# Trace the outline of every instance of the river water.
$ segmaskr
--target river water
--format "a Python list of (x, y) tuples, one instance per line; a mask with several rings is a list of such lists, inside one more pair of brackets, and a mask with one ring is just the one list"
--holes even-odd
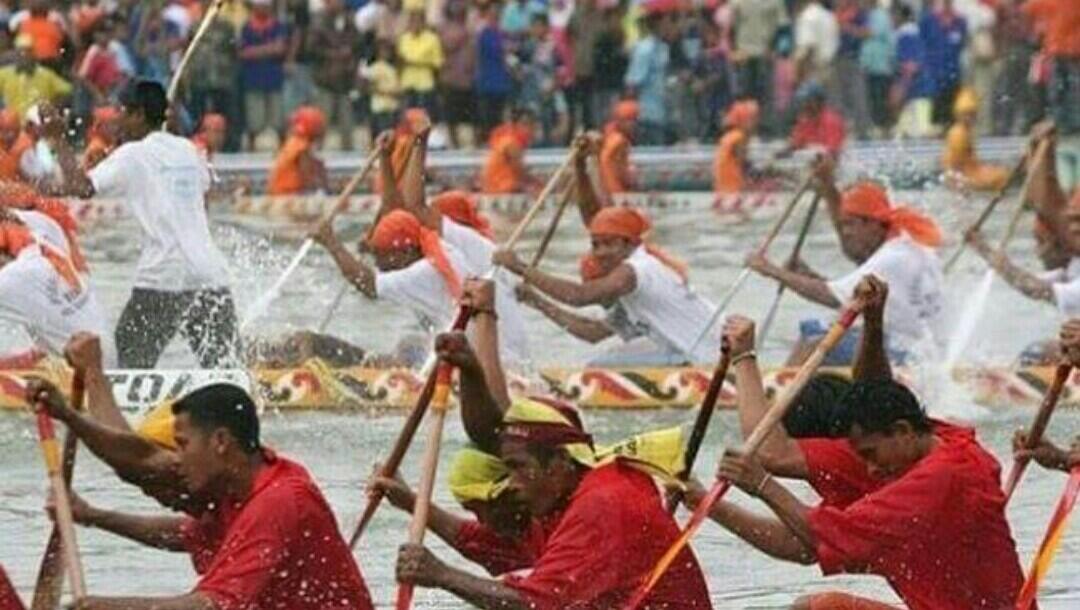
[[(361, 413), (266, 414), (264, 424), (267, 444), (306, 464), (325, 491), (344, 529), (351, 529), (362, 504), (362, 481), (391, 444), (402, 420), (398, 415), (369, 416)], [(895, 598), (881, 579), (873, 577), (822, 577), (815, 569), (777, 562), (762, 555), (711, 523), (704, 528), (693, 545), (706, 571), (717, 608), (782, 608), (802, 593), (839, 588), (888, 600)], [(0, 559), (23, 595), (29, 596), (49, 524), (40, 510), (44, 493), (43, 471), (28, 415), (0, 413)], [(767, 214), (738, 222), (703, 211), (654, 211), (654, 240), (691, 263), (691, 282), (705, 295), (717, 302), (772, 219)], [(186, 557), (146, 549), (98, 531), (79, 530), (90, 591), (96, 594), (170, 594), (188, 591), (196, 579)], [(289, 228), (277, 223), (214, 213), (215, 238), (233, 265), (232, 287), (241, 311), (253, 302), (285, 266), (299, 243), (281, 237)], [(1028, 342), (1053, 335), (1061, 321), (1053, 308), (1025, 300), (999, 280), (994, 283), (983, 317), (969, 348), (957, 360), (962, 364), (1008, 364)], [(342, 284), (327, 256), (312, 253), (264, 320), (253, 326), (262, 337), (316, 326)], [(83, 242), (94, 271), (94, 286), (115, 321), (130, 289), (130, 279), (138, 251), (137, 230), (129, 220), (88, 229)], [(922, 394), (932, 414), (971, 422), (1007, 469), (1011, 431), (1031, 420), (1031, 408), (987, 410), (974, 406), (961, 388), (939, 386)], [(1065, 477), (1032, 468), (1008, 511), (1025, 570), (1064, 485)], [(391, 349), (398, 334), (412, 323), (407, 314), (349, 293), (327, 330), (371, 349)], [(380, 608), (393, 604), (395, 549), (406, 537), (407, 516), (385, 507), (367, 533), (358, 556), (365, 576)], [(147, 513), (156, 508), (83, 452), (74, 487), (97, 505)], [(1066, 535), (1060, 554), (1043, 587), (1042, 608), (1080, 608), (1080, 528)], [(661, 410), (653, 412), (587, 412), (586, 424), (600, 441), (616, 440), (637, 431), (692, 421), (692, 412)], [(566, 335), (535, 313), (527, 314), (537, 365), (581, 363), (598, 350)], [(794, 339), (798, 319), (831, 316), (831, 312), (788, 295), (782, 304), (762, 360), (781, 362)], [(982, 204), (947, 192), (900, 193), (899, 199), (930, 209), (955, 237)], [(853, 268), (841, 255), (825, 215), (819, 217), (803, 252), (807, 263), (827, 276), (836, 276)], [(577, 215), (568, 213), (543, 265), (570, 275), (587, 240)], [(724, 413), (714, 421), (697, 472), (711, 478), (715, 457), (722, 447), (736, 442), (733, 413)], [(979, 280), (985, 267), (969, 254), (948, 284), (950, 311), (960, 311)], [(730, 311), (762, 317), (775, 292), (775, 285), (754, 277), (734, 301)], [(1064, 411), (1055, 415), (1050, 434), (1060, 443), (1080, 432), (1080, 413)], [(1022, 264), (1037, 269), (1029, 230), (1025, 230), (1010, 250)], [(462, 607), (448, 596), (420, 590), (417, 607)], [(190, 366), (192, 358), (178, 341), (168, 350), (162, 366)], [(526, 255), (535, 246), (551, 213), (547, 210), (528, 233), (520, 248)], [(796, 220), (772, 248), (773, 258), (782, 260), (793, 245)], [(459, 420), (450, 418), (445, 455), (465, 442)], [(24, 340), (13, 328), (0, 328), (0, 347), (12, 347)], [(406, 478), (415, 482), (419, 450), (415, 449), (405, 463)], [(1007, 214), (1002, 213), (987, 227), (990, 235), (1001, 235)], [(441, 543), (431, 542), (441, 556), (460, 564), (465, 563)], [(357, 221), (338, 221), (347, 236), (360, 234)], [(449, 507), (452, 502), (443, 484), (436, 486), (436, 500)], [(514, 219), (495, 219), (503, 236)]]

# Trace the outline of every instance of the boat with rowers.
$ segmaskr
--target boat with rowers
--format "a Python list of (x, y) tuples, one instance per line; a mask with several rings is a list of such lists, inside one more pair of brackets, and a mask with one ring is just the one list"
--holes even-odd
[[(425, 381), (413, 369), (363, 366), (332, 367), (318, 359), (311, 359), (296, 367), (212, 370), (188, 369), (158, 370), (111, 370), (107, 372), (119, 407), (135, 415), (212, 381), (228, 381), (252, 388), (264, 410), (311, 411), (335, 410), (389, 412), (411, 409)], [(635, 410), (673, 408), (694, 408), (702, 402), (712, 371), (709, 367), (690, 366), (686, 367), (653, 367), (539, 368), (534, 380), (518, 376), (511, 379), (512, 392), (525, 393), (540, 391), (571, 399), (585, 409)], [(958, 367), (952, 371), (952, 381), (968, 393), (974, 403), (995, 409), (1035, 408), (1054, 378), (1055, 366), (992, 367)], [(62, 368), (42, 365), (34, 369), (0, 370), (0, 410), (24, 410), (25, 402), (20, 398), (22, 383), (29, 376), (55, 377)], [(766, 368), (764, 382), (770, 397), (792, 380), (797, 369), (789, 367)], [(1061, 398), (1062, 408), (1080, 408), (1080, 374), (1074, 372)], [(719, 399), (720, 408), (735, 408), (734, 378), (730, 373)], [(898, 368), (896, 374), (903, 382), (912, 383), (920, 376), (917, 370)], [(822, 373), (850, 377), (850, 368), (822, 368)], [(58, 386), (70, 388), (70, 379), (64, 378)]]

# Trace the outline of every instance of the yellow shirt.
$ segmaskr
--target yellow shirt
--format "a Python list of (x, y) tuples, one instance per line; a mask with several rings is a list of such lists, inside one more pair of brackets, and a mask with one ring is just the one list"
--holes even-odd
[(14, 66), (8, 66), (0, 69), (0, 97), (6, 107), (15, 111), (21, 119), (25, 119), (26, 114), (30, 107), (44, 101), (53, 101), (71, 94), (72, 90), (71, 84), (49, 69), (39, 65), (31, 74), (17, 72)]
[(969, 128), (961, 123), (956, 123), (947, 131), (942, 161), (945, 170), (964, 172), (977, 162), (975, 157), (971, 135)]
[(430, 30), (425, 30), (417, 34), (406, 32), (401, 35), (398, 40), (397, 52), (402, 65), (400, 78), (402, 89), (423, 92), (433, 91), (435, 84), (436, 71), (444, 64), (444, 58), (440, 40), (435, 33)]
[(384, 113), (397, 111), (399, 107), (398, 95), (400, 91), (399, 75), (394, 66), (388, 62), (380, 60), (364, 68), (363, 74), (370, 84), (371, 89), (370, 102), (371, 113)]

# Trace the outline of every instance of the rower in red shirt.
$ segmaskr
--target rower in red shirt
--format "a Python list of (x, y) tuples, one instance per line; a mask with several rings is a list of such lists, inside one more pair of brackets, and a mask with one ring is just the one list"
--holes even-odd
[[(90, 450), (125, 478), (171, 506), (183, 506), (188, 516), (145, 517), (98, 509), (73, 496), (75, 520), (162, 549), (189, 552), (200, 579), (192, 592), (174, 597), (138, 598), (87, 597), (79, 610), (180, 608), (228, 610), (254, 608), (288, 608), (292, 610), (367, 609), (373, 606), (359, 569), (340, 534), (331, 509), (304, 467), (262, 446), (255, 404), (245, 390), (230, 384), (211, 384), (189, 394), (174, 404), (176, 451), (166, 450), (122, 428), (124, 423), (105, 424), (70, 408), (57, 388), (38, 380), (28, 385), (28, 401), (46, 404), (50, 415), (64, 422)], [(101, 406), (101, 399), (111, 403), (94, 338), (75, 338), (68, 354), (73, 366), (86, 370), (89, 403), (111, 412), (116, 404)]]
[[(885, 577), (909, 609), (938, 610), (1011, 607), (1023, 581), (1015, 544), (1005, 517), (999, 464), (976, 440), (973, 430), (930, 420), (909, 390), (892, 380), (882, 346), (881, 325), (887, 289), (881, 282), (865, 280), (857, 293), (865, 305), (866, 326), (853, 386), (841, 401), (846, 438), (792, 439), (781, 429), (774, 431), (755, 459), (728, 452), (721, 463), (720, 474), (766, 502), (779, 519), (765, 518), (723, 501), (712, 510), (712, 518), (760, 549), (776, 557), (804, 564), (818, 563), (825, 575), (841, 573), (873, 573)], [(753, 355), (753, 324), (744, 319), (730, 322), (724, 332), (732, 350), (744, 433), (756, 426), (767, 407)], [(805, 505), (772, 479), (769, 473), (807, 480), (824, 500), (816, 509)], [(890, 606), (841, 594), (801, 597), (794, 608), (829, 608), (840, 599), (856, 608), (885, 608)], [(692, 503), (700, 499), (698, 492), (690, 493)]]
[[(480, 609), (615, 608), (626, 602), (650, 568), (680, 533), (673, 519), (665, 510), (652, 478), (620, 460), (597, 467), (591, 438), (568, 414), (545, 401), (518, 400), (506, 412), (500, 434), (500, 455), (510, 472), (509, 489), (519, 497), (535, 519), (551, 519), (556, 522), (528, 576), (508, 576), (499, 581), (480, 578), (443, 563), (422, 545), (403, 545), (396, 570), (399, 581), (446, 590)], [(645, 601), (646, 608), (712, 608), (704, 577), (692, 552), (687, 548)]]
[(836, 111), (826, 104), (826, 94), (824, 88), (815, 81), (808, 81), (802, 85), (796, 93), (794, 102), (798, 110), (796, 123), (792, 130), (787, 147), (776, 154), (779, 158), (798, 150), (814, 147), (822, 149), (834, 158), (840, 157), (846, 137), (846, 129), (843, 117)]

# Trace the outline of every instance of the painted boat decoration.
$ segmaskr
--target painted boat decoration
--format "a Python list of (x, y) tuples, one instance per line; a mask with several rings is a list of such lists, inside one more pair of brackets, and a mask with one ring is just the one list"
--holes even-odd
[[(172, 400), (201, 385), (214, 381), (226, 381), (250, 387), (265, 410), (296, 411), (333, 410), (378, 412), (410, 409), (424, 383), (415, 371), (403, 368), (378, 368), (364, 367), (332, 368), (318, 360), (309, 360), (299, 367), (288, 369), (222, 370), (116, 370), (107, 372), (117, 401), (122, 409), (137, 415), (165, 401)], [(712, 370), (704, 367), (671, 367), (659, 368), (544, 368), (535, 379), (511, 378), (513, 392), (548, 392), (576, 401), (582, 408), (626, 410), (669, 408), (693, 408), (701, 402)], [(1018, 368), (1003, 367), (961, 368), (954, 370), (951, 378), (966, 390), (974, 403), (997, 409), (1036, 407), (1054, 375), (1054, 366)], [(25, 409), (21, 396), (22, 380), (31, 375), (56, 378), (51, 369), (44, 367), (34, 370), (0, 370), (0, 410)], [(771, 396), (790, 382), (797, 371), (793, 368), (772, 368), (763, 375), (767, 391)], [(1080, 372), (1074, 372), (1060, 403), (1065, 408), (1080, 408)], [(721, 408), (735, 408), (733, 376), (728, 379), (719, 397)], [(902, 381), (912, 382), (912, 372), (901, 369), (896, 372)], [(848, 376), (851, 369), (840, 368), (822, 370)], [(70, 387), (70, 373), (65, 372), (60, 387)]]

